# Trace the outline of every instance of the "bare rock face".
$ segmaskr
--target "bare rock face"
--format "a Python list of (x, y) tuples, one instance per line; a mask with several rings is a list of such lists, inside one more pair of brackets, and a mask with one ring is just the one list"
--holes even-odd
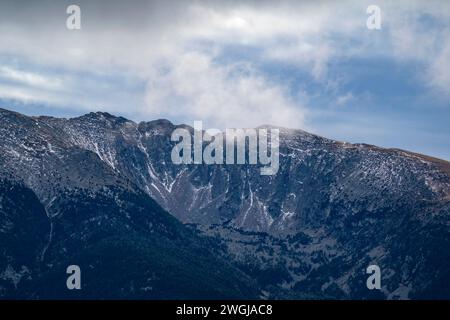
[[(9, 183), (17, 184), (35, 194), (33, 200), (24, 200), (25, 205), (36, 201), (36, 209), (26, 211), (37, 219), (45, 214), (40, 230), (48, 240), (48, 229), (54, 230), (50, 241), (43, 241), (45, 250), (42, 261), (36, 260), (33, 264), (54, 264), (67, 248), (82, 248), (72, 251), (81, 256), (100, 240), (118, 233), (126, 238), (126, 228), (137, 229), (139, 242), (130, 235), (130, 247), (150, 241), (148, 230), (159, 226), (155, 232), (168, 241), (180, 232), (188, 253), (192, 244), (209, 239), (201, 248), (217, 258), (232, 261), (234, 273), (245, 275), (240, 292), (258, 292), (257, 297), (294, 298), (450, 298), (450, 291), (445, 285), (450, 279), (450, 164), (445, 161), (396, 149), (385, 149), (363, 144), (344, 143), (313, 135), (300, 130), (280, 129), (280, 166), (276, 176), (261, 176), (259, 165), (176, 165), (171, 160), (171, 151), (175, 143), (170, 140), (171, 133), (178, 127), (193, 129), (185, 125), (177, 126), (166, 120), (137, 123), (105, 113), (92, 113), (76, 118), (30, 117), (0, 109), (0, 176)], [(371, 291), (366, 288), (366, 266), (377, 263), (382, 272), (382, 290)], [(7, 269), (11, 265), (3, 262), (0, 266), (0, 278), (8, 282)], [(0, 235), (11, 223), (3, 218), (0, 227)], [(0, 282), (3, 292), (10, 292), (9, 287)], [(11, 255), (7, 245), (0, 254)], [(2, 209), (6, 218), (12, 215), (8, 210)], [(22, 269), (17, 264), (14, 268), (16, 275)], [(170, 234), (168, 224), (177, 226)], [(185, 225), (173, 220), (166, 210)], [(78, 213), (82, 223), (78, 220), (70, 221)], [(74, 232), (78, 240), (68, 241)], [(82, 215), (79, 211), (83, 205), (87, 208)], [(154, 222), (162, 216), (166, 217), (158, 223)], [(223, 289), (231, 295), (239, 293)]]

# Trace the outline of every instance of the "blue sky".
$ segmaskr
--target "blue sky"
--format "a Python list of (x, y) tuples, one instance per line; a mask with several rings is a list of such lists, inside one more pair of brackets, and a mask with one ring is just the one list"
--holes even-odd
[[(92, 111), (105, 111), (138, 121), (166, 118), (174, 122), (192, 124), (194, 120), (202, 120), (206, 127), (251, 127), (267, 123), (310, 131), (333, 139), (406, 149), (450, 160), (450, 3), (446, 1), (288, 1), (245, 1), (241, 2), (197, 1), (143, 1), (123, 2), (80, 1), (82, 30), (68, 30), (65, 26), (67, 1), (17, 2), (4, 0), (0, 4), (0, 106), (33, 115), (76, 116)], [(372, 3), (381, 8), (381, 30), (368, 30), (366, 9)]]

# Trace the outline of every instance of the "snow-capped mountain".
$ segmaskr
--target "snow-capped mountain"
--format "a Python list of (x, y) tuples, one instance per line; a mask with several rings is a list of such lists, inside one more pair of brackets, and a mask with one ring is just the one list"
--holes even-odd
[[(145, 240), (157, 217), (165, 216), (156, 232), (169, 241), (179, 232), (193, 243), (211, 239), (209, 245), (198, 246), (221, 259), (234, 261), (229, 267), (236, 274), (246, 274), (239, 293), (257, 291), (259, 297), (412, 298), (450, 298), (450, 291), (445, 285), (450, 279), (450, 166), (446, 161), (395, 149), (385, 149), (369, 145), (345, 143), (324, 138), (300, 130), (280, 129), (280, 164), (278, 174), (271, 176), (261, 176), (256, 165), (175, 165), (171, 159), (171, 133), (178, 127), (194, 130), (186, 125), (177, 126), (166, 120), (137, 123), (105, 113), (92, 113), (76, 118), (29, 117), (2, 109), (0, 113), (0, 174), (5, 184), (31, 196), (39, 209), (30, 208), (22, 210), (14, 223), (6, 206), (1, 206), (0, 234), (6, 233), (27, 214), (40, 210), (37, 226), (48, 221), (48, 231), (38, 227), (39, 240), (29, 240), (36, 259), (19, 263), (17, 249), (3, 248), (0, 267), (0, 294), (15, 286), (45, 264), (50, 271), (57, 260), (68, 251), (80, 256), (89, 265), (84, 250), (117, 231), (126, 238), (126, 230), (134, 230)], [(382, 291), (367, 290), (365, 268), (371, 264), (378, 264), (382, 271)], [(74, 216), (84, 202), (86, 206), (82, 225)], [(186, 225), (172, 222), (159, 205)], [(175, 223), (174, 234), (166, 234), (168, 224)], [(149, 207), (140, 202), (157, 201)], [(142, 281), (135, 273), (134, 283)], [(105, 209), (112, 201), (114, 209)], [(24, 199), (24, 207), (32, 201)], [(111, 225), (107, 233), (103, 225)], [(83, 250), (74, 249), (78, 244)], [(105, 207), (98, 206), (104, 200)], [(148, 210), (158, 213), (147, 214)]]

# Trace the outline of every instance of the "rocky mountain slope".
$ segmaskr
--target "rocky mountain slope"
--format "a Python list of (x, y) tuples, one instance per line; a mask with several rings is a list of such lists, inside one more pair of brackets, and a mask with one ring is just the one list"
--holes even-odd
[[(38, 269), (44, 265), (55, 264), (68, 247), (83, 248), (73, 251), (91, 257), (85, 247), (104, 238), (97, 233), (122, 234), (126, 238), (127, 231), (119, 232), (128, 219), (138, 219), (135, 227), (151, 225), (158, 216), (143, 204), (149, 202), (161, 213), (159, 205), (186, 225), (176, 223), (176, 230), (196, 243), (208, 240), (202, 248), (218, 258), (231, 257), (233, 274), (246, 274), (238, 292), (257, 292), (260, 297), (300, 298), (317, 297), (346, 298), (450, 298), (450, 292), (445, 285), (450, 279), (450, 166), (448, 162), (400, 150), (384, 149), (369, 145), (344, 143), (324, 138), (299, 130), (280, 129), (280, 169), (275, 176), (261, 176), (256, 165), (174, 165), (170, 157), (173, 144), (169, 138), (175, 128), (188, 126), (177, 126), (165, 120), (137, 123), (105, 113), (92, 113), (76, 118), (30, 117), (0, 109), (0, 175), (6, 182), (33, 194), (36, 206), (46, 214), (32, 217), (44, 224), (37, 232), (43, 232), (47, 218), (48, 227), (44, 255), (38, 241), (31, 241), (45, 262), (17, 263), (13, 268), (7, 259), (0, 266), (0, 278), (11, 287), (11, 279), (25, 279), (20, 270), (35, 263)], [(382, 271), (382, 291), (369, 291), (365, 285), (365, 268), (370, 264), (378, 264)], [(150, 228), (142, 228), (137, 239), (130, 240), (130, 249), (147, 240)], [(165, 216), (158, 234), (164, 234), (170, 217)], [(7, 246), (1, 250), (4, 257), (16, 251)], [(25, 217), (35, 211), (25, 209), (16, 214)], [(12, 223), (4, 218), (0, 225), (0, 231)], [(98, 196), (105, 202), (107, 210), (98, 207)], [(113, 224), (108, 232), (97, 226)], [(7, 218), (10, 212), (3, 209), (2, 214)], [(73, 232), (78, 240), (68, 240)], [(74, 218), (79, 215), (87, 225)], [(86, 203), (86, 209), (79, 209), (81, 203)], [(185, 245), (187, 253), (193, 245)], [(32, 201), (24, 200), (25, 207)]]
[[(1, 111), (0, 124), (3, 140), (1, 149), (0, 208), (0, 297), (8, 299), (143, 299), (257, 298), (260, 294), (256, 283), (231, 263), (218, 242), (200, 235), (184, 226), (129, 180), (115, 171), (94, 153), (78, 147), (57, 131), (41, 122), (15, 113)], [(66, 286), (66, 267), (74, 264), (80, 266), (82, 273), (82, 290), (69, 291)]]

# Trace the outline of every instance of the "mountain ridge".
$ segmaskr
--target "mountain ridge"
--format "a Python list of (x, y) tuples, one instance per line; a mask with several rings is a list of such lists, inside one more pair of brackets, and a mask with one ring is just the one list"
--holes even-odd
[[(269, 124), (263, 124), (256, 127), (256, 129), (263, 128), (277, 128), (290, 131), (306, 133), (306, 134), (329, 140), (342, 145), (358, 146), (360, 145), (375, 149), (395, 152), (403, 152), (411, 156), (416, 156), (426, 161), (429, 161), (435, 163), (442, 163), (446, 170), (450, 170), (450, 161), (445, 159), (410, 150), (408, 150), (396, 147), (384, 147), (372, 144), (361, 142), (350, 142), (328, 138), (324, 136), (306, 131), (298, 128), (291, 128), (276, 126)], [(89, 112), (81, 115), (68, 118), (60, 118), (52, 116), (43, 115), (35, 116), (31, 116), (18, 112), (0, 107), (0, 111), (16, 113), (22, 116), (39, 119), (64, 119), (68, 120), (80, 118), (92, 115), (101, 115), (112, 118), (126, 120), (127, 122), (131, 122), (137, 125), (147, 125), (162, 124), (177, 128), (181, 127), (193, 130), (192, 126), (183, 123), (175, 124), (167, 118), (160, 118), (153, 120), (143, 120), (138, 122), (128, 119), (123, 116), (117, 116), (108, 112), (101, 111)]]
[[(434, 248), (449, 246), (450, 180), (447, 161), (396, 149), (387, 149), (369, 145), (344, 143), (296, 130), (280, 130), (280, 170), (275, 176), (260, 176), (257, 165), (174, 165), (169, 155), (175, 143), (170, 140), (171, 131), (178, 126), (164, 119), (137, 123), (121, 117), (96, 113), (68, 119), (41, 117), (32, 118), (0, 110), (0, 133), (5, 137), (0, 144), (0, 176), (14, 176), (34, 192), (52, 217), (57, 217), (64, 208), (57, 197), (62, 191), (75, 197), (80, 189), (83, 200), (87, 195), (117, 188), (133, 194), (145, 194), (187, 226), (217, 240), (244, 273), (257, 281), (268, 297), (302, 297), (306, 293), (320, 297), (357, 298), (385, 297), (390, 299), (424, 298), (432, 296), (450, 297), (448, 290), (438, 284), (450, 278), (448, 263), (440, 263)], [(368, 291), (365, 285), (365, 269), (370, 262), (383, 266), (385, 277), (381, 296)], [(107, 198), (115, 202), (112, 192)]]

